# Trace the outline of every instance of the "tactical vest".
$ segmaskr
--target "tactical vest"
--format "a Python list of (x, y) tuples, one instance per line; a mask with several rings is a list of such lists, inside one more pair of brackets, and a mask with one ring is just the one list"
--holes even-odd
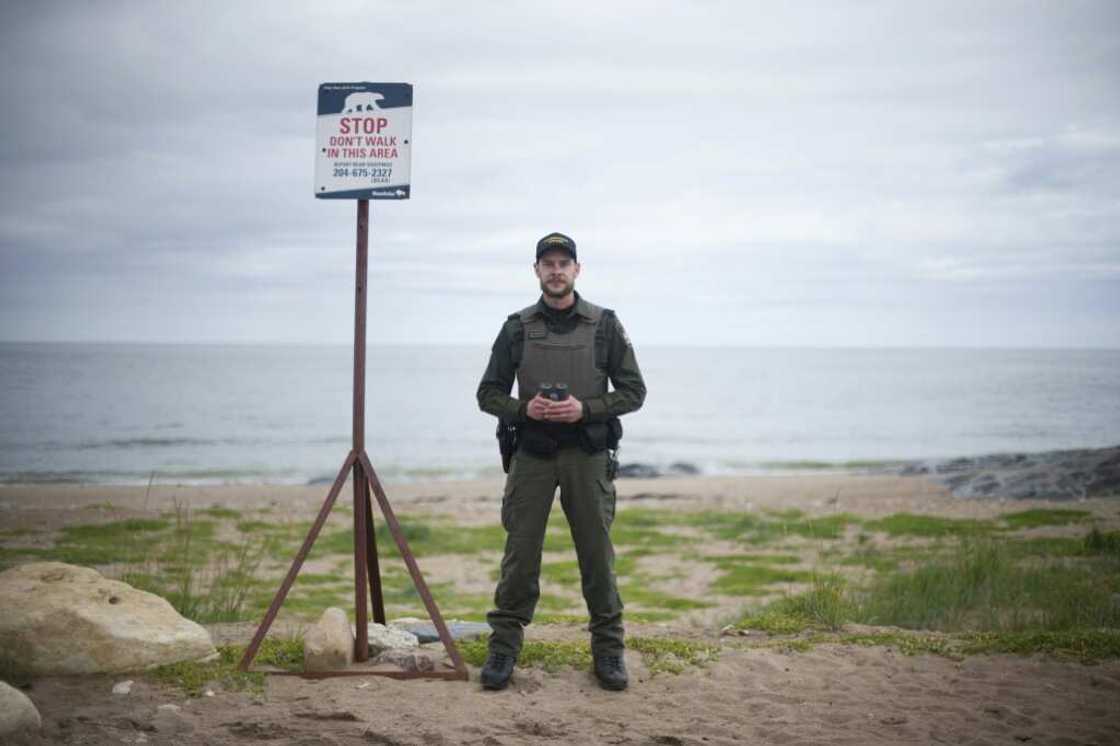
[[(590, 317), (579, 314), (575, 328), (568, 333), (558, 334), (549, 330), (536, 303), (509, 317), (519, 319), (522, 327), (521, 350), (517, 366), (518, 398), (525, 402), (535, 397), (541, 383), (567, 383), (570, 394), (581, 400), (600, 396), (608, 392), (605, 346), (601, 325), (602, 319), (613, 312), (583, 301)], [(520, 428), (521, 446), (540, 455), (547, 455), (563, 444), (578, 443), (591, 453), (617, 447), (621, 432), (621, 424), (616, 417), (606, 423), (566, 425), (556, 423), (526, 422)], [(602, 359), (597, 361), (597, 350), (600, 346)]]
[(579, 314), (576, 326), (570, 333), (557, 334), (550, 331), (536, 304), (519, 312), (523, 332), (521, 361), (517, 370), (518, 398), (526, 402), (535, 396), (541, 383), (567, 383), (570, 394), (581, 400), (604, 395), (607, 391), (607, 375), (605, 370), (596, 366), (595, 353), (597, 330), (605, 310), (584, 301), (591, 311), (591, 319)]

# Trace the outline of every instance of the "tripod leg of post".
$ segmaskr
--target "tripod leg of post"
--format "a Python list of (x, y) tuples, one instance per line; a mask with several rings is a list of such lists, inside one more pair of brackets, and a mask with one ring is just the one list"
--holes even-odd
[(368, 660), (369, 655), (368, 638), (367, 593), (367, 578), (369, 541), (367, 530), (370, 520), (367, 512), (368, 500), (366, 496), (368, 488), (368, 478), (364, 473), (360, 461), (355, 461), (353, 468), (354, 508), (355, 594), (355, 609), (356, 627), (354, 661), (361, 662)]
[(366, 531), (368, 538), (367, 561), (373, 620), (378, 623), (386, 624), (386, 619), (379, 566), (376, 537), (372, 515), (372, 506), (370, 502), (369, 486), (368, 479), (364, 486), (366, 509)]
[(365, 470), (372, 490), (417, 590), (457, 673), (465, 680), (469, 677), (466, 665), (452, 639), (450, 633), (413, 556), (409, 548), (402, 529), (395, 516), (377, 476), (365, 453), (358, 453), (358, 458)]
[(322, 506), (301, 547), (294, 558), (287, 575), (279, 588), (253, 638), (238, 665), (241, 671), (246, 671), (252, 661), (296, 578), (303, 563), (329, 515), (344, 483), (351, 466), (357, 462), (356, 452), (351, 451), (345, 460)]

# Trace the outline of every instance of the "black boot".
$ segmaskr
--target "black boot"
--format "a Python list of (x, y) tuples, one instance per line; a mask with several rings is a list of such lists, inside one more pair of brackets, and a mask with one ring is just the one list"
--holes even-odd
[(622, 654), (617, 655), (595, 655), (594, 660), (594, 672), (602, 688), (617, 691), (626, 689), (628, 685), (628, 678)]
[(504, 689), (508, 684), (512, 674), (516, 658), (510, 655), (491, 651), (481, 671), (481, 681), (483, 688), (493, 690)]

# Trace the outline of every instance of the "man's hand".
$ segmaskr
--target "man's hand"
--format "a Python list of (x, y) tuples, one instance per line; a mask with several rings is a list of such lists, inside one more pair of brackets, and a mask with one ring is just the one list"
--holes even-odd
[(531, 419), (539, 421), (543, 421), (547, 419), (547, 414), (550, 404), (554, 403), (538, 394), (529, 401), (526, 408), (526, 415)]
[(538, 394), (528, 402), (526, 409), (527, 416), (533, 420), (549, 422), (574, 423), (582, 419), (583, 415), (582, 402), (572, 395), (563, 401), (558, 402), (547, 399)]
[(575, 423), (582, 419), (583, 415), (582, 402), (573, 396), (569, 395), (565, 400), (557, 402), (553, 401), (549, 402), (549, 406), (545, 413), (545, 419), (550, 422), (571, 423)]

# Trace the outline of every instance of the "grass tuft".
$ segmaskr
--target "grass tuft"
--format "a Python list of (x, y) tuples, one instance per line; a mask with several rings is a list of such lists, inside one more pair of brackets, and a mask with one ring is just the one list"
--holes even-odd
[(718, 657), (720, 650), (717, 646), (699, 642), (671, 638), (653, 637), (632, 637), (627, 640), (627, 646), (641, 653), (646, 667), (653, 673), (668, 673), (679, 674), (690, 666), (702, 666)]
[(269, 549), (269, 541), (245, 536), (238, 545), (220, 545), (212, 540), (214, 525), (208, 522), (195, 522), (188, 507), (175, 506), (175, 526), (169, 538), (165, 537), (161, 547), (123, 572), (122, 580), (137, 588), (164, 596), (181, 615), (201, 623), (237, 621), (245, 619), (256, 609), (249, 604), (260, 583), (254, 577)]

